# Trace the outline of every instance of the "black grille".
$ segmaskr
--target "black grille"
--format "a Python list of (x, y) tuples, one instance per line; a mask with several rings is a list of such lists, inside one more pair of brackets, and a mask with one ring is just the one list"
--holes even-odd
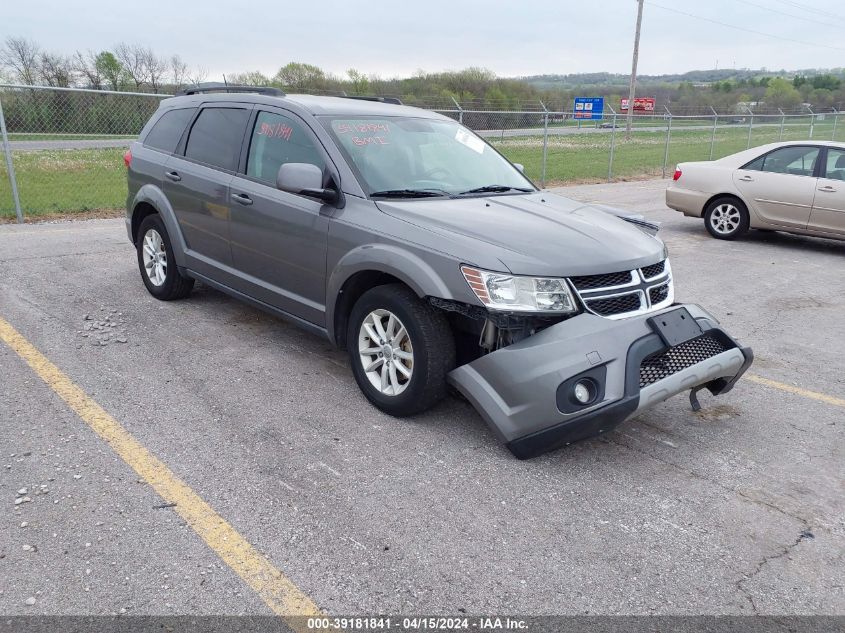
[(661, 275), (665, 269), (665, 260), (655, 264), (645, 267), (641, 269), (643, 276), (648, 279)]
[(630, 294), (600, 299), (588, 300), (586, 302), (588, 308), (598, 314), (604, 316), (610, 316), (635, 311), (641, 308), (640, 296), (638, 292)]
[(574, 277), (570, 278), (571, 281), (578, 290), (586, 290), (617, 286), (631, 283), (631, 273), (627, 271), (622, 272)]
[(640, 387), (642, 388), (690, 367), (727, 350), (723, 343), (711, 335), (705, 334), (658, 353), (647, 357), (640, 364)]
[(654, 287), (649, 290), (650, 294), (650, 299), (653, 306), (667, 299), (669, 292), (668, 284), (661, 285), (663, 286)]

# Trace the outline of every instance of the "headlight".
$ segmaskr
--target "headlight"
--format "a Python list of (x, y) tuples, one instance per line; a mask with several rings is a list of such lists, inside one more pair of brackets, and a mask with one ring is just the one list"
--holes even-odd
[(489, 309), (496, 310), (531, 312), (543, 312), (563, 314), (578, 311), (576, 304), (565, 278), (541, 278), (517, 276), (485, 271), (462, 265), (461, 270), (467, 282), (480, 301)]

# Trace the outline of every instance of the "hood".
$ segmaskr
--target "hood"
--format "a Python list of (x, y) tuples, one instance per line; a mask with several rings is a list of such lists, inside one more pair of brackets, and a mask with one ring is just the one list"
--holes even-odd
[[(666, 255), (662, 241), (645, 233), (632, 224), (598, 208), (545, 192), (535, 194), (446, 199), (429, 199), (402, 201), (378, 201), (377, 205), (385, 213), (443, 237), (454, 244), (457, 235), (474, 242), (466, 252), (477, 252), (480, 246), (488, 254), (498, 259), (513, 274), (544, 276), (568, 276), (598, 274), (634, 269), (658, 262)], [(467, 254), (450, 253), (460, 259)], [(463, 261), (468, 264), (480, 265), (475, 261)]]

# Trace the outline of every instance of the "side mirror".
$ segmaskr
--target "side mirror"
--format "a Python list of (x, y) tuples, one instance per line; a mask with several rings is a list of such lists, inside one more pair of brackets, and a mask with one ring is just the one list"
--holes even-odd
[(336, 203), (339, 197), (337, 190), (323, 188), (323, 172), (317, 166), (307, 163), (286, 163), (281, 166), (277, 174), (276, 185), (279, 190), (314, 198), (330, 203)]
[(513, 163), (514, 167), (516, 167), (519, 171), (524, 173), (524, 165), (519, 163)]

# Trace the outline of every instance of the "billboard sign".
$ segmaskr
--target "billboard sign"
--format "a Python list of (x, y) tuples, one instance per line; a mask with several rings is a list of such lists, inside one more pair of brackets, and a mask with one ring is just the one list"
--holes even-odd
[[(655, 110), (655, 98), (634, 98), (634, 112), (644, 112), (653, 113)], [(629, 98), (622, 98), (620, 105), (621, 111), (626, 112), (628, 111), (629, 102)]]
[(601, 120), (603, 115), (604, 103), (603, 97), (576, 97), (574, 104), (574, 118), (578, 119)]

